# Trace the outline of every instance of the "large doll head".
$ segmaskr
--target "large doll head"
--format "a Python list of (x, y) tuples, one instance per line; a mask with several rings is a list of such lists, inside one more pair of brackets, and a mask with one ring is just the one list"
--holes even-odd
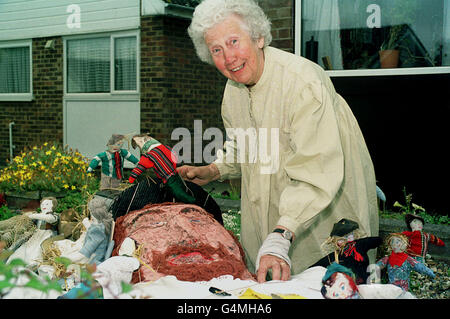
[(41, 213), (52, 213), (56, 209), (57, 203), (57, 199), (54, 197), (44, 197), (46, 198), (42, 198), (40, 204)]
[(417, 215), (409, 214), (408, 213), (405, 217), (405, 222), (407, 227), (409, 231), (421, 231), (423, 230), (423, 226), (425, 223), (423, 218)]
[(326, 273), (322, 280), (323, 285), (321, 291), (324, 298), (329, 299), (342, 299), (359, 298), (359, 294), (357, 286), (354, 279), (354, 275), (352, 271), (345, 267), (336, 263), (332, 263), (327, 269)]
[(112, 153), (119, 151), (122, 147), (125, 137), (124, 135), (117, 134), (113, 134), (107, 143), (108, 151)]
[(408, 237), (400, 233), (393, 233), (389, 235), (388, 235), (385, 240), (385, 245), (386, 243), (389, 252), (400, 253), (404, 252), (407, 250), (409, 243)]

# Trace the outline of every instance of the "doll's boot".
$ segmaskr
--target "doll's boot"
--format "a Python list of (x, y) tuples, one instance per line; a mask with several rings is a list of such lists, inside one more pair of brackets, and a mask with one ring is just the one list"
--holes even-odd
[(191, 204), (195, 203), (195, 197), (189, 195), (185, 185), (182, 180), (180, 176), (177, 174), (172, 176), (168, 179), (166, 184), (172, 192), (173, 195), (177, 201), (180, 201), (184, 203), (189, 203)]

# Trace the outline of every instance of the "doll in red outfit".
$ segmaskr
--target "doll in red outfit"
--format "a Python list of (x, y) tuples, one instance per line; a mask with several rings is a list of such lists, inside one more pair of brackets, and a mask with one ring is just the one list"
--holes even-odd
[(152, 168), (157, 176), (171, 191), (176, 200), (185, 203), (195, 203), (195, 198), (188, 193), (188, 189), (179, 175), (176, 169), (177, 165), (177, 160), (176, 156), (171, 149), (150, 136), (145, 134), (137, 135), (132, 138), (132, 148), (140, 147), (141, 156), (137, 166), (133, 169), (129, 178), (129, 183), (134, 183), (135, 179), (144, 171), (149, 168)]
[(425, 262), (425, 256), (428, 250), (428, 244), (430, 243), (439, 246), (445, 246), (444, 242), (435, 235), (423, 232), (424, 219), (418, 215), (408, 214), (404, 217), (408, 230), (401, 233), (405, 235), (409, 238), (409, 246), (407, 252), (412, 257), (421, 262)]

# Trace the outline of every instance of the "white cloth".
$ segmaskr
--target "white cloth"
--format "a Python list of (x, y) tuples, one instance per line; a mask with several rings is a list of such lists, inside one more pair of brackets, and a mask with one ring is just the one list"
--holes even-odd
[[(28, 271), (28, 274), (20, 274), (17, 279), (16, 283), (16, 287), (12, 288), (6, 295), (1, 298), (4, 299), (55, 299), (63, 293), (58, 292), (55, 290), (50, 290), (46, 293), (42, 291), (32, 288), (24, 287), (20, 287), (24, 285), (30, 280), (30, 276), (36, 277), (38, 280), (42, 280), (42, 277), (36, 274), (31, 271)], [(25, 269), (21, 267), (16, 269), (18, 272)], [(3, 280), (2, 275), (0, 275), (0, 280)]]
[(365, 299), (417, 299), (414, 295), (409, 292), (404, 291), (404, 290), (397, 286), (392, 284), (362, 284), (358, 285), (358, 289), (362, 298)]
[(103, 293), (104, 299), (112, 299), (120, 295), (122, 291), (122, 282), (127, 284), (131, 282), (133, 270), (134, 271), (139, 268), (140, 264), (136, 258), (124, 256), (115, 256), (106, 260), (97, 266), (97, 270), (93, 273), (93, 277), (99, 282), (103, 289)]
[[(292, 276), (290, 280), (286, 281), (271, 281), (263, 283), (259, 283), (255, 281), (235, 279), (228, 275), (215, 278), (209, 281), (196, 282), (178, 281), (175, 276), (165, 276), (153, 282), (144, 282), (133, 285), (133, 289), (129, 293), (120, 295), (120, 298), (129, 298), (182, 299), (236, 299), (249, 288), (256, 292), (268, 295), (275, 294), (296, 294), (309, 299), (324, 299), (320, 293), (321, 285), (321, 279), (327, 270), (323, 267), (318, 266), (310, 268), (299, 274)], [(208, 291), (211, 286), (225, 291), (232, 296), (219, 296)]]
[(27, 265), (31, 266), (38, 265), (42, 260), (42, 251), (41, 246), (42, 242), (53, 235), (53, 232), (50, 230), (45, 230), (37, 229), (30, 238), (29, 240), (22, 245), (8, 258), (7, 263), (9, 263), (14, 259), (18, 258), (23, 260)]

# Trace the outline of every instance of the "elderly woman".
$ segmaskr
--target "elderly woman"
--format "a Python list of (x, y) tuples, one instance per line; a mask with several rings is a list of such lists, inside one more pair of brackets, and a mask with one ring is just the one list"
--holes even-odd
[[(253, 0), (204, 0), (195, 10), (188, 32), (202, 61), (212, 64), (228, 79), (225, 89), (222, 105), (222, 116), (229, 139), (225, 142), (223, 152), (218, 152), (216, 161), (204, 167), (182, 166), (177, 170), (184, 179), (203, 185), (211, 181), (238, 178), (242, 178), (241, 211), (241, 238), (249, 269), (257, 273), (258, 281), (265, 281), (268, 271), (272, 270), (272, 279), (288, 280), (291, 272), (299, 273), (324, 257), (319, 246), (326, 240), (332, 225), (345, 217), (358, 223), (364, 236), (376, 236), (378, 232), (378, 219), (374, 167), (358, 124), (345, 100), (337, 94), (328, 76), (319, 66), (306, 59), (269, 46), (271, 40), (270, 23), (260, 7)], [(244, 161), (232, 161), (230, 154), (252, 155), (251, 149), (242, 148), (236, 128), (259, 135), (249, 145), (254, 149), (270, 146), (270, 152), (263, 151), (266, 155)], [(260, 135), (266, 131), (277, 132), (265, 140)]]

